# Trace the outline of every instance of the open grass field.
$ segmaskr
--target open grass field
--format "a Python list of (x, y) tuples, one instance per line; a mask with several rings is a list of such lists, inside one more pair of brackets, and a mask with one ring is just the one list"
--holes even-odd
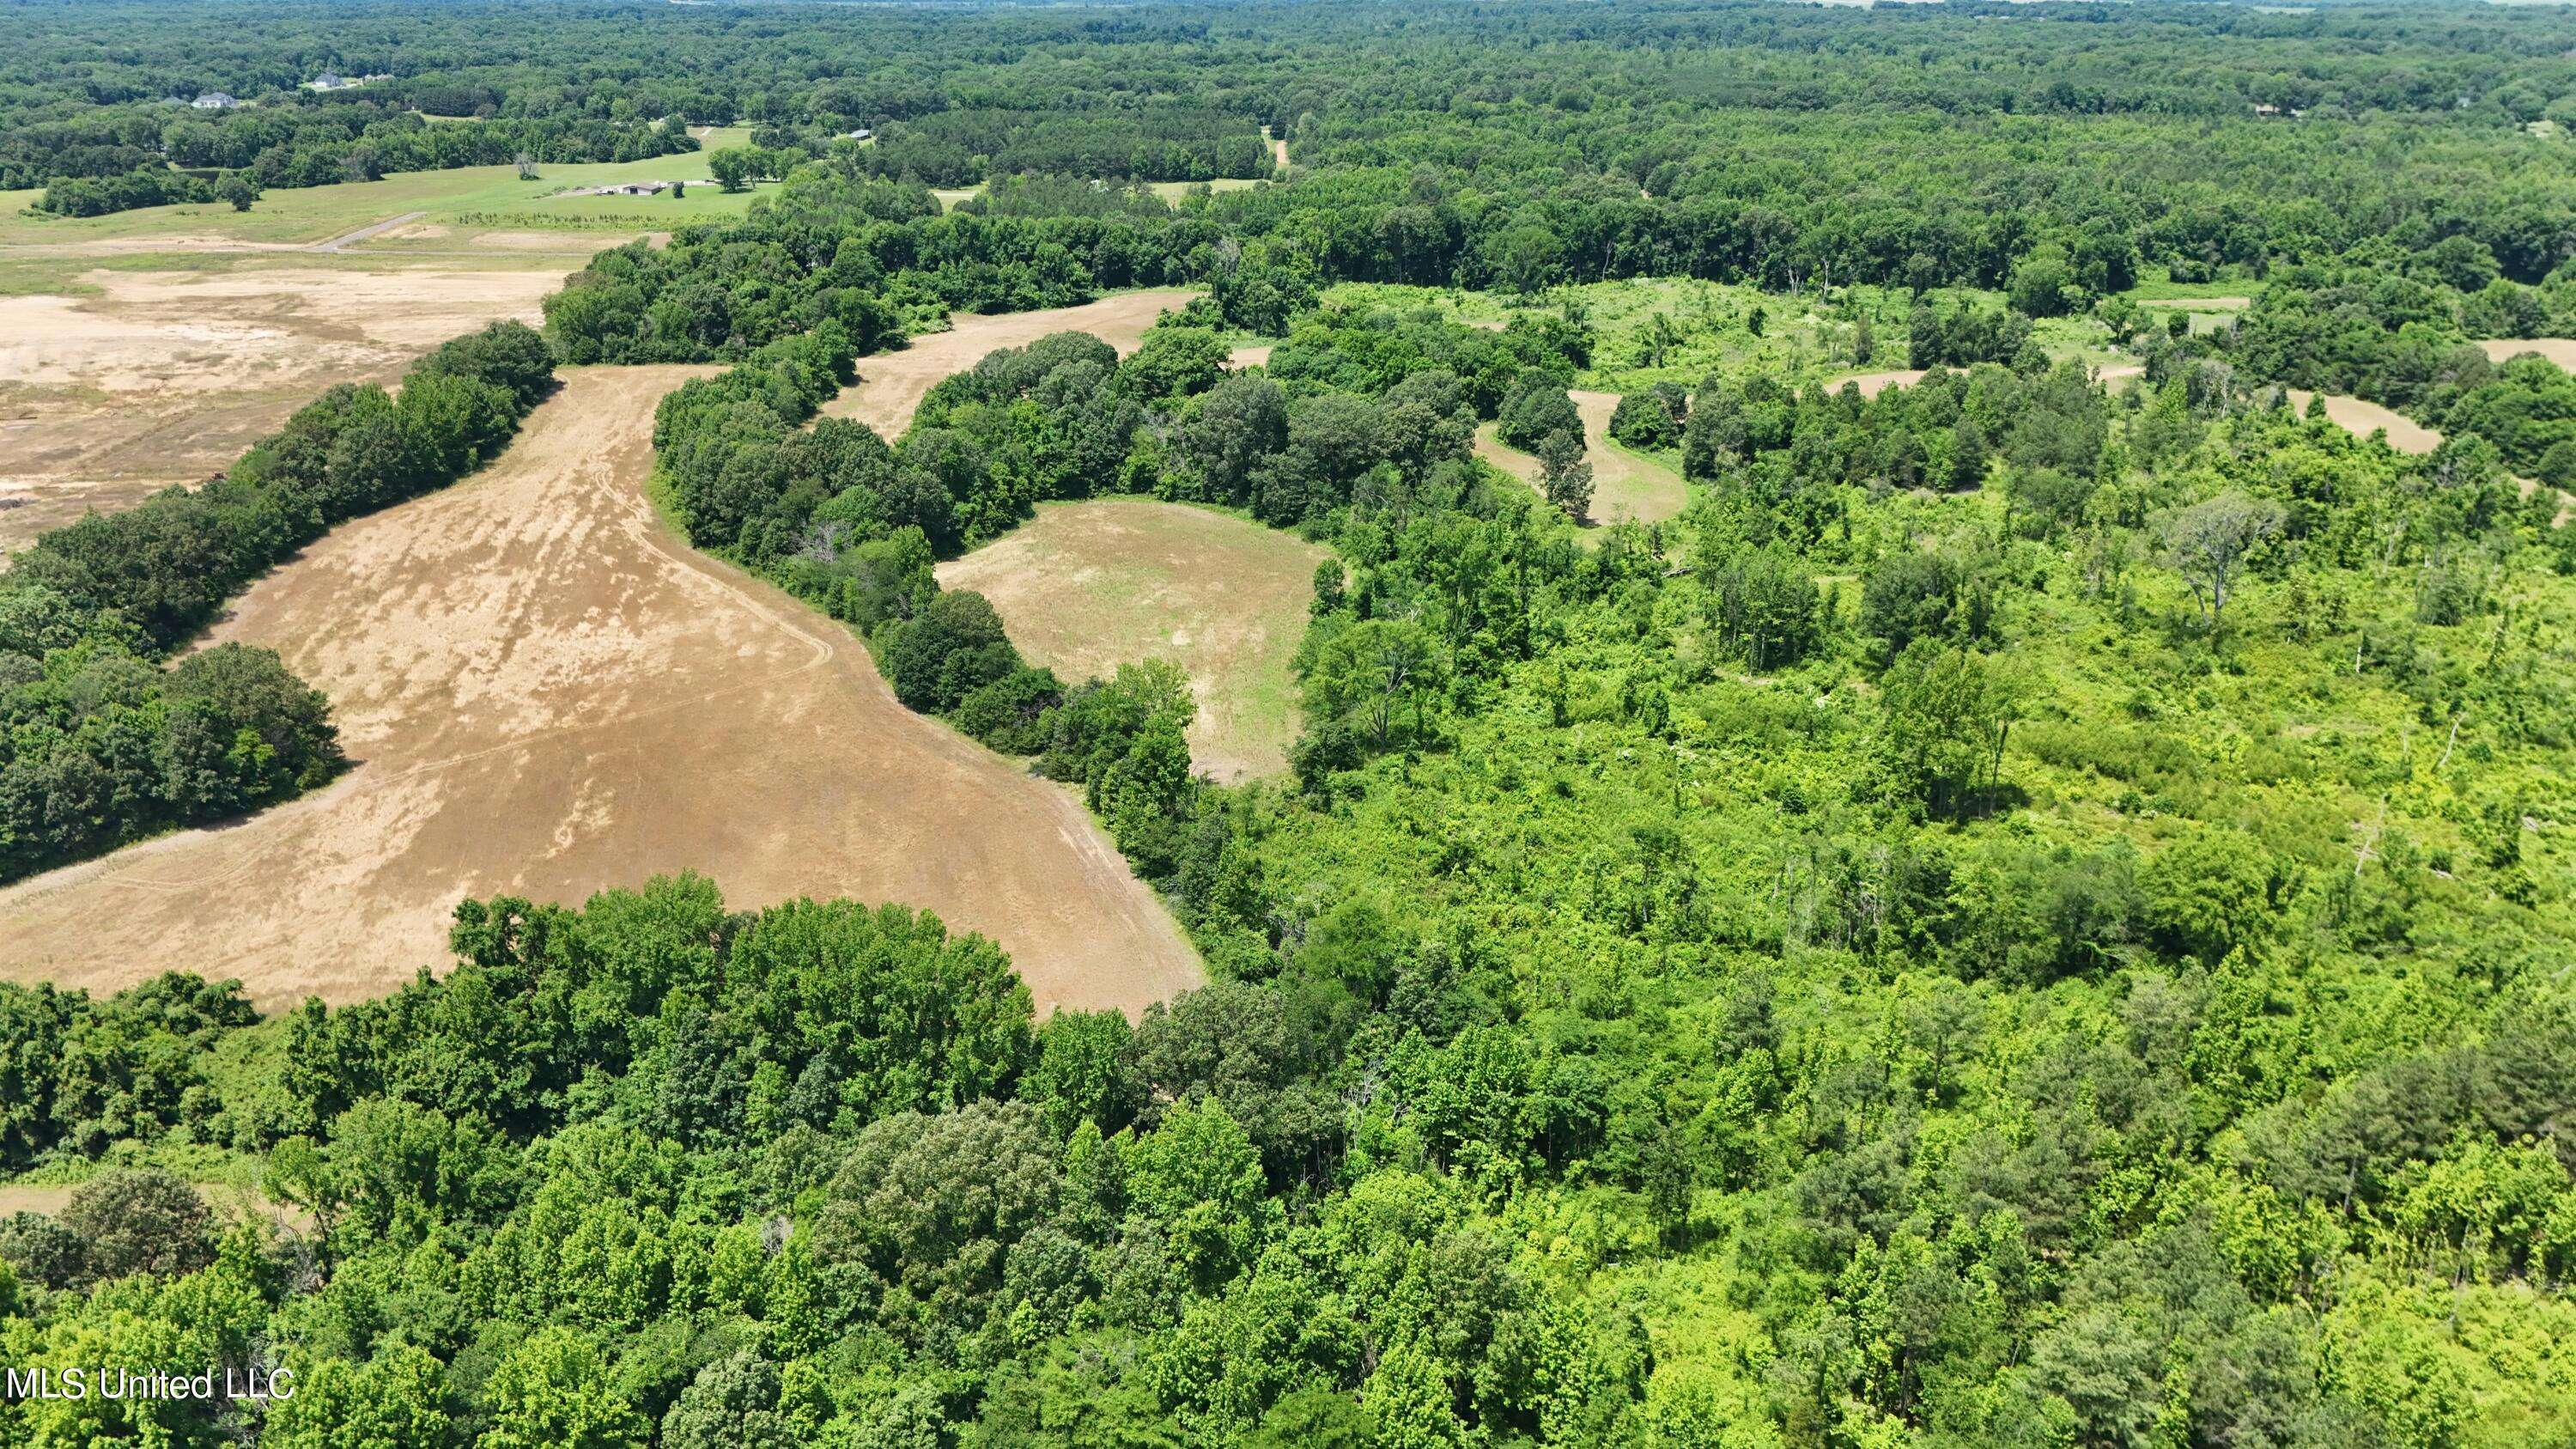
[(111, 989), (174, 966), (241, 980), (264, 1005), (379, 995), (424, 966), (445, 965), (445, 925), (457, 899), (506, 892), (562, 902), (685, 868), (711, 875), (739, 908), (810, 894), (911, 903), (1007, 948), (1039, 1003), (1136, 1010), (1200, 980), (1199, 962), (1177, 927), (1072, 795), (899, 705), (854, 637), (785, 595), (704, 557), (670, 534), (646, 501), (652, 408), (697, 367), (574, 371), (497, 463), (459, 485), (345, 525), (247, 592), (212, 636), (271, 647), (331, 698), (354, 767), (330, 788), (224, 828), (181, 832), (0, 891), (0, 971), (14, 979)]
[(901, 435), (928, 389), (946, 377), (972, 368), (984, 355), (1001, 348), (1022, 346), (1054, 332), (1081, 331), (1100, 337), (1123, 355), (1132, 351), (1163, 311), (1183, 308), (1198, 293), (1185, 289), (1160, 289), (1115, 294), (1075, 307), (1003, 315), (954, 314), (950, 331), (915, 337), (905, 349), (858, 359), (859, 382), (824, 405), (824, 414), (864, 421), (891, 442)]
[(541, 298), (559, 285), (572, 260), (498, 257), (489, 265), (293, 253), (180, 257), (170, 265), (48, 264), (43, 289), (0, 296), (0, 550), (11, 549), (91, 508), (118, 509), (170, 484), (202, 482), (327, 386), (348, 381), (391, 381), (422, 351), (498, 318), (539, 321)]
[(1283, 770), (1298, 726), (1290, 662), (1303, 635), (1315, 568), (1330, 552), (1285, 532), (1221, 511), (1147, 499), (1119, 498), (1045, 504), (1019, 529), (937, 570), (942, 588), (979, 591), (993, 601), (1020, 652), (1070, 682), (1112, 673), (1120, 663), (1160, 657), (1178, 665), (1191, 680), (1199, 711), (1188, 737), (1197, 770), (1227, 783)]
[[(1584, 424), (1586, 455), (1593, 466), (1595, 486), (1589, 516), (1594, 523), (1655, 522), (1677, 517), (1688, 503), (1683, 478), (1668, 464), (1615, 443), (1608, 436), (1608, 422), (1620, 399), (1611, 393), (1575, 389), (1571, 395)], [(1537, 487), (1542, 472), (1537, 458), (1499, 442), (1491, 423), (1477, 429), (1477, 454)]]
[[(146, 208), (87, 218), (56, 217), (28, 210), (40, 192), (0, 192), (0, 260), (18, 252), (229, 249), (320, 245), (400, 217), (400, 226), (347, 243), (359, 250), (450, 250), (475, 246), (482, 234), (562, 233), (553, 243), (562, 250), (586, 253), (632, 236), (744, 211), (757, 189), (727, 195), (713, 186), (689, 186), (684, 197), (567, 197), (559, 193), (581, 188), (650, 179), (695, 181), (708, 175), (705, 150), (629, 163), (540, 166), (537, 180), (521, 180), (512, 165), (392, 174), (377, 181), (268, 191), (248, 213), (219, 202)], [(748, 131), (723, 131), (701, 139), (708, 151), (748, 141)], [(523, 251), (534, 245), (518, 235), (502, 243)]]

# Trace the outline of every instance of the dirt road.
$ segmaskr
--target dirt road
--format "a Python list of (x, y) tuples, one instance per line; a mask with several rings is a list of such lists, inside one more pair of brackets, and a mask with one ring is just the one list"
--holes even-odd
[(373, 996), (446, 959), (443, 934), (457, 899), (506, 892), (565, 902), (662, 872), (700, 870), (742, 908), (807, 894), (905, 902), (997, 939), (1011, 954), (1039, 1002), (1136, 1010), (1199, 980), (1199, 962), (1167, 914), (1071, 796), (896, 703), (855, 637), (788, 597), (697, 554), (660, 525), (644, 498), (653, 405), (696, 368), (573, 371), (501, 460), (462, 484), (341, 527), (248, 592), (214, 636), (269, 646), (332, 698), (354, 768), (327, 790), (221, 829), (183, 832), (0, 891), (0, 975), (107, 989), (174, 967), (244, 981), (263, 1004)]

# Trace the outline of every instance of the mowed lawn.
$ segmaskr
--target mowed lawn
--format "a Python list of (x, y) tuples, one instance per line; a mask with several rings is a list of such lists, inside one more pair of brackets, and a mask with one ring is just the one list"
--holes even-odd
[[(443, 228), (430, 239), (449, 246), (469, 245), (481, 231), (562, 229), (567, 247), (738, 213), (746, 209), (756, 190), (727, 194), (712, 186), (690, 186), (683, 197), (567, 197), (567, 190), (645, 180), (696, 181), (707, 176), (707, 152), (748, 141), (748, 130), (727, 129), (702, 137), (703, 150), (627, 163), (537, 166), (538, 180), (521, 180), (512, 165), (392, 174), (377, 181), (267, 191), (248, 213), (219, 202), (146, 208), (89, 218), (64, 218), (31, 211), (41, 191), (0, 192), (0, 247), (174, 242), (295, 246), (325, 241), (415, 211), (425, 227)], [(360, 249), (402, 249), (406, 238), (395, 236), (361, 242)]]
[(1028, 524), (937, 570), (941, 587), (981, 592), (995, 605), (1014, 644), (1033, 662), (1052, 669), (1069, 684), (1112, 673), (1121, 664), (1155, 657), (1173, 662), (1190, 678), (1199, 713), (1188, 735), (1198, 770), (1226, 782), (1281, 772), (1299, 726), (1290, 664), (1304, 633), (1316, 567), (1329, 552), (1292, 535), (1219, 510), (1134, 497), (1041, 504)]

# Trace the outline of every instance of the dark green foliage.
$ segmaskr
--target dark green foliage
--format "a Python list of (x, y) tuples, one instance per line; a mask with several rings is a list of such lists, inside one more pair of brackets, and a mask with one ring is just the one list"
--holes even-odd
[(113, 1171), (81, 1186), (60, 1215), (63, 1226), (82, 1242), (82, 1273), (89, 1278), (118, 1279), (139, 1273), (172, 1279), (204, 1268), (214, 1259), (215, 1241), (212, 1214), (188, 1183), (162, 1170)]
[(1681, 446), (1688, 413), (1688, 392), (1676, 384), (1660, 384), (1649, 391), (1627, 394), (1620, 399), (1609, 424), (1609, 436), (1618, 443), (1643, 450), (1659, 450)]
[(1006, 638), (999, 616), (981, 595), (963, 591), (942, 591), (915, 617), (893, 626), (882, 649), (886, 674), (900, 700), (914, 709), (938, 713), (953, 709), (977, 689), (1007, 678), (1020, 668), (1019, 657)]
[(1173, 107), (1154, 107), (1091, 112), (980, 108), (951, 110), (887, 125), (857, 158), (870, 173), (890, 177), (915, 177), (937, 186), (968, 186), (996, 175), (1030, 172), (1182, 182), (1271, 175), (1271, 158), (1255, 124), (1245, 116)]

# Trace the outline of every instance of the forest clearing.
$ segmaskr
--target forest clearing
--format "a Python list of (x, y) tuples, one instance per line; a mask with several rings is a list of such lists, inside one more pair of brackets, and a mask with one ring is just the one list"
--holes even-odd
[(458, 899), (503, 892), (575, 904), (598, 889), (691, 869), (717, 877), (738, 906), (854, 892), (915, 905), (1003, 944), (1040, 1002), (1136, 1010), (1198, 980), (1196, 954), (1074, 797), (897, 704), (857, 639), (768, 586), (699, 554), (668, 533), (645, 501), (652, 409), (666, 391), (705, 368), (641, 367), (572, 372), (505, 455), (463, 483), (347, 524), (250, 589), (211, 638), (273, 647), (335, 703), (353, 768), (329, 788), (241, 823), (166, 837), (0, 891), (10, 977), (113, 990), (182, 957), (271, 1004), (373, 997), (444, 961), (448, 920)]
[[(1617, 444), (1609, 438), (1609, 421), (1620, 400), (1617, 394), (1576, 389), (1568, 391), (1582, 420), (1586, 460), (1592, 466), (1594, 486), (1589, 516), (1595, 523), (1656, 522), (1678, 517), (1688, 502), (1682, 477), (1669, 466)], [(1540, 459), (1499, 441), (1490, 425), (1478, 429), (1476, 448), (1479, 456), (1537, 488), (1541, 475)]]
[[(2328, 394), (2323, 398), (2327, 418), (2359, 437), (2365, 437), (2384, 429), (2390, 446), (2401, 453), (2420, 455), (2432, 453), (2442, 442), (2441, 433), (2383, 405), (2347, 395)], [(2315, 394), (2303, 389), (2287, 389), (2286, 395), (2292, 408), (2304, 411)]]
[(981, 592), (998, 609), (1013, 642), (1028, 660), (1073, 681), (1112, 674), (1120, 663), (1167, 658), (1188, 676), (1199, 712), (1187, 735), (1195, 768), (1227, 784), (1283, 770), (1298, 727), (1289, 665), (1303, 632), (1313, 573), (1330, 552), (1286, 532), (1212, 509), (1143, 499), (1098, 499), (1045, 505), (1016, 530), (936, 570), (941, 587)]

